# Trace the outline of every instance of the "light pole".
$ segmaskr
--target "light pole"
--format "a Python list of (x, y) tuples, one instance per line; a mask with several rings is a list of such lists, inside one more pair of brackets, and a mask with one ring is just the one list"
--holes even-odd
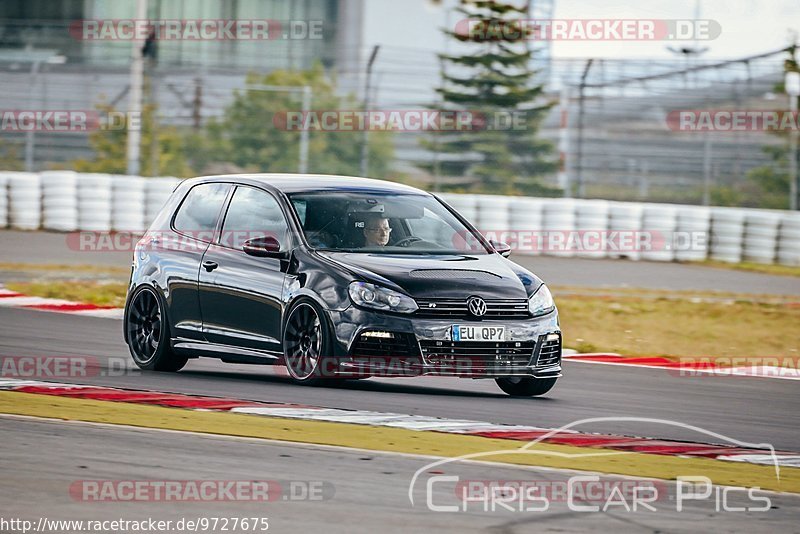
[[(798, 140), (798, 133), (797, 128), (790, 128), (789, 135), (789, 179), (790, 201), (790, 209), (794, 211), (798, 211), (798, 166), (797, 162)], [(800, 72), (787, 72), (785, 76), (785, 88), (786, 92), (789, 96), (790, 106), (789, 105), (790, 112), (794, 117), (794, 122), (797, 122), (798, 102), (798, 96), (800, 96)]]
[[(140, 155), (141, 129), (141, 120), (132, 121), (131, 118), (141, 116), (144, 61), (142, 48), (144, 43), (136, 38), (132, 42), (130, 75), (129, 112), (127, 123), (127, 142), (126, 153), (127, 163), (126, 167), (128, 175), (138, 175), (140, 171), (139, 159)], [(136, 0), (136, 20), (143, 20), (147, 18), (147, 8), (148, 0)]]
[[(365, 114), (369, 112), (370, 100), (371, 84), (372, 68), (380, 48), (380, 45), (375, 45), (372, 51), (368, 61), (366, 73), (364, 101), (364, 110)], [(366, 178), (368, 170), (368, 151), (369, 129), (370, 125), (369, 120), (365, 120), (361, 150), (360, 175)]]
[[(36, 100), (35, 93), (38, 78), (41, 72), (41, 66), (43, 63), (60, 65), (66, 63), (67, 57), (53, 53), (45, 52), (41, 58), (33, 58), (31, 68), (28, 101), (30, 110), (34, 109)], [(25, 147), (25, 170), (32, 173), (34, 169), (35, 133), (35, 128), (31, 128), (26, 131)]]

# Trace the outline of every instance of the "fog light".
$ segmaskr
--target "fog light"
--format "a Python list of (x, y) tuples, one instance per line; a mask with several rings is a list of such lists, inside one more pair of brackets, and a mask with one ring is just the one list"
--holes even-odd
[(553, 334), (548, 334), (546, 338), (546, 341), (557, 341), (560, 339), (560, 335), (555, 333), (551, 333)]

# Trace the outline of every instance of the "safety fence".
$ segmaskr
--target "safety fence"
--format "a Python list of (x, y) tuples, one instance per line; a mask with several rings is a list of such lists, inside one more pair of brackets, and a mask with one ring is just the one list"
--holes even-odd
[[(560, 199), (446, 193), (439, 195), (491, 239), (509, 244), (515, 254), (568, 256), (656, 261), (701, 261), (707, 259), (736, 263), (744, 261), (800, 266), (800, 213), (786, 211), (596, 200)], [(0, 172), (0, 226), (23, 230), (115, 232), (144, 232), (181, 179), (170, 177), (146, 178), (135, 176), (78, 173), (71, 171), (46, 171), (40, 173)]]

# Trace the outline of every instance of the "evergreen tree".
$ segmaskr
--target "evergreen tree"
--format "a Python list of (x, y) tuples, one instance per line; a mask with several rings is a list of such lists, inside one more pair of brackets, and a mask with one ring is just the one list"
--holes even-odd
[[(442, 101), (440, 109), (469, 111), (476, 119), (476, 129), (454, 132), (436, 132), (423, 141), (423, 146), (435, 154), (435, 162), (419, 165), (429, 171), (442, 176), (444, 185), (496, 193), (522, 193), (553, 196), (559, 195), (561, 191), (542, 184), (536, 177), (556, 170), (551, 143), (537, 138), (538, 128), (551, 103), (541, 104), (543, 86), (532, 83), (536, 72), (530, 68), (532, 53), (525, 44), (530, 31), (523, 22), (527, 11), (525, 6), (518, 7), (508, 2), (481, 0), (462, 0), (456, 11), (465, 17), (454, 29), (443, 30), (447, 35), (459, 43), (468, 45), (470, 52), (462, 55), (439, 55), (442, 62), (442, 86), (437, 89)], [(509, 117), (516, 122), (509, 125)]]

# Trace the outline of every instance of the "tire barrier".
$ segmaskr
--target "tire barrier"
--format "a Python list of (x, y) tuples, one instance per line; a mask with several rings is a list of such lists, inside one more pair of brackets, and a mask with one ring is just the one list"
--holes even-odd
[(6, 228), (8, 224), (8, 176), (4, 173), (0, 173), (0, 228)]
[(477, 219), (478, 207), (476, 195), (460, 194), (447, 193), (437, 194), (441, 198), (457, 211), (473, 225), (477, 224)]
[(510, 226), (510, 216), (509, 209), (511, 198), (506, 196), (484, 195), (476, 195), (477, 212), (475, 223), (482, 233), (490, 239), (501, 242), (508, 242), (512, 236), (509, 234)]
[[(800, 266), (800, 214), (787, 211), (585, 200), (442, 193), (440, 197), (491, 239), (508, 242), (515, 254), (570, 256), (658, 261), (702, 261), (706, 259), (735, 263), (744, 261)], [(92, 231), (98, 232), (119, 231), (143, 232), (156, 216), (181, 179), (171, 177), (145, 178), (134, 176), (48, 171), (37, 173), (0, 171), (0, 226), (23, 230)], [(609, 238), (605, 247), (594, 247), (597, 236)], [(625, 238), (630, 245), (618, 246)], [(420, 236), (440, 239), (444, 236)]]
[(742, 261), (743, 251), (743, 244), (746, 210), (734, 208), (717, 207), (712, 209), (711, 238), (711, 250), (710, 255), (711, 259), (731, 263), (737, 263)]
[(743, 257), (744, 261), (766, 264), (774, 263), (777, 255), (778, 237), (781, 220), (781, 214), (772, 212), (751, 210), (746, 213), (744, 238)]
[[(641, 231), (642, 229), (644, 206), (636, 203), (616, 202), (609, 203), (609, 231), (613, 232), (629, 234)], [(608, 257), (615, 258), (621, 258), (633, 260), (638, 260), (642, 257), (637, 247), (628, 247), (615, 250), (609, 252)]]
[(87, 174), (79, 174), (78, 185), (79, 228), (86, 231), (107, 232), (112, 229), (112, 177), (107, 174)]
[(6, 173), (8, 184), (8, 196), (9, 202), (8, 213), (10, 226), (15, 229), (24, 230), (35, 230), (40, 228), (42, 204), (41, 191), (41, 182), (38, 174), (21, 172)]
[(545, 240), (543, 254), (566, 257), (575, 256), (575, 251), (566, 246), (568, 236), (576, 231), (576, 202), (571, 199), (548, 199), (543, 206), (543, 217), (542, 226), (545, 236)]
[[(597, 258), (603, 258), (608, 256), (608, 247), (600, 246), (593, 246), (600, 244), (593, 236), (607, 235), (610, 223), (609, 216), (609, 205), (608, 201), (600, 200), (581, 200), (576, 202), (576, 217), (575, 221), (577, 233), (584, 247), (575, 254), (580, 257)], [(593, 242), (589, 242), (591, 237)]]
[(160, 177), (154, 178), (146, 179), (145, 192), (145, 218), (148, 225), (153, 221), (171, 195), (175, 188), (180, 183), (180, 179), (172, 177)]
[(78, 215), (77, 174), (73, 171), (46, 171), (40, 173), (42, 196), (42, 225), (45, 230), (66, 231), (73, 231), (78, 229), (79, 225)]
[(512, 197), (509, 203), (509, 233), (510, 239), (508, 244), (512, 246), (514, 253), (526, 255), (539, 255), (543, 252), (534, 237), (542, 228), (544, 200), (536, 198)]
[(677, 206), (658, 204), (646, 204), (644, 208), (642, 225), (644, 230), (649, 232), (649, 246), (644, 247), (641, 253), (642, 259), (652, 261), (673, 261), (675, 257), (675, 249), (673, 241), (673, 237), (677, 229)]
[(707, 259), (709, 243), (708, 237), (711, 226), (711, 209), (707, 207), (689, 206), (679, 206), (677, 210), (677, 230), (675, 242), (675, 259), (679, 261), (702, 261)]
[(793, 214), (785, 215), (782, 220), (779, 233), (777, 260), (780, 264), (791, 266), (800, 266), (800, 214)]
[(148, 223), (145, 219), (145, 183), (146, 179), (136, 176), (114, 175), (111, 180), (112, 186), (112, 230), (119, 231), (141, 232), (145, 230)]

